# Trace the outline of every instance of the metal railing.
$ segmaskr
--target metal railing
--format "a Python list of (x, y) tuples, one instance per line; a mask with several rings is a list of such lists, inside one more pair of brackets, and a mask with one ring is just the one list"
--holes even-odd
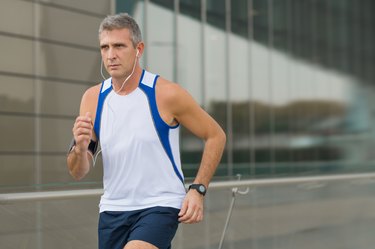
[[(375, 183), (375, 173), (362, 173), (360, 174), (342, 174), (319, 176), (309, 176), (276, 178), (241, 180), (239, 175), (238, 180), (222, 181), (218, 181), (210, 183), (210, 190), (216, 190), (231, 189), (232, 198), (228, 210), (225, 223), (223, 229), (218, 247), (218, 249), (222, 249), (229, 224), (231, 219), (236, 198), (239, 195), (244, 195), (250, 192), (250, 189), (258, 187), (276, 186), (285, 185), (300, 185), (300, 187), (308, 189), (324, 187), (326, 184), (336, 182), (346, 182), (347, 184), (364, 183)], [(103, 189), (83, 189), (81, 190), (47, 191), (33, 192), (0, 194), (0, 205), (31, 201), (48, 201), (62, 199), (69, 199), (87, 197), (98, 197), (103, 194)]]
[[(226, 189), (246, 187), (252, 188), (258, 187), (293, 184), (301, 184), (314, 186), (323, 183), (342, 181), (349, 181), (368, 180), (375, 181), (375, 173), (363, 173), (359, 174), (343, 174), (337, 175), (315, 176), (293, 177), (287, 177), (271, 179), (261, 179), (239, 180), (211, 182), (209, 189)], [(53, 191), (27, 192), (21, 193), (12, 193), (0, 194), (0, 204), (9, 204), (14, 202), (31, 201), (39, 201), (61, 199), (68, 199), (86, 197), (93, 197), (103, 195), (103, 189), (86, 189), (84, 190), (75, 190)]]

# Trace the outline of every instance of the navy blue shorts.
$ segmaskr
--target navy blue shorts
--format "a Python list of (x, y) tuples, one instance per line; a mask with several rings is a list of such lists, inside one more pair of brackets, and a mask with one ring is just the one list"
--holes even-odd
[(171, 242), (176, 232), (179, 223), (178, 218), (179, 209), (168, 207), (154, 207), (145, 209), (133, 211), (128, 211), (124, 212), (120, 211), (107, 211), (100, 213), (98, 231), (99, 245), (99, 249), (122, 249), (130, 240), (141, 240), (152, 244), (161, 249), (167, 249), (171, 248)]

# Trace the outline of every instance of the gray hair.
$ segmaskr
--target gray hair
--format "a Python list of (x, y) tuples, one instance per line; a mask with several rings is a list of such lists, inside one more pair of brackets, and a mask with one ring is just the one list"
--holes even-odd
[(118, 13), (120, 14), (111, 15), (107, 16), (101, 23), (99, 27), (99, 36), (105, 30), (112, 31), (110, 30), (121, 29), (127, 28), (130, 32), (132, 41), (134, 48), (136, 47), (138, 43), (142, 41), (142, 37), (140, 29), (137, 23), (129, 14), (125, 13)]

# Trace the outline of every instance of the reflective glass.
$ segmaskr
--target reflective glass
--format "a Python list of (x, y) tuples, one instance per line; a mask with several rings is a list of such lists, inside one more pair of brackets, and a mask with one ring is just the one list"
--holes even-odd
[(226, 14), (226, 6), (225, 0), (207, 0), (206, 3), (206, 7), (207, 23), (211, 25), (220, 29), (225, 30), (226, 24), (225, 14)]
[(60, 200), (41, 202), (25, 202), (2, 206), (1, 208), (0, 217), (2, 224), (8, 224), (0, 227), (0, 248), (19, 248), (26, 247), (31, 249), (62, 248), (97, 248), (98, 197), (88, 197), (83, 199), (78, 198), (73, 200)]
[(34, 185), (36, 177), (35, 164), (35, 158), (33, 154), (27, 154), (21, 155), (21, 153), (17, 154), (9, 153), (7, 156), (3, 151), (1, 156), (0, 154), (0, 193), (19, 192), (30, 191), (30, 186)]
[[(204, 107), (216, 120), (223, 128), (226, 133), (227, 131), (227, 108), (228, 100), (227, 83), (227, 67), (226, 48), (227, 50), (225, 27), (225, 0), (208, 0), (206, 3), (206, 8), (207, 24), (204, 29), (205, 34), (204, 37), (204, 66), (205, 70), (204, 81)], [(227, 175), (232, 173), (227, 164), (227, 153), (232, 153), (231, 151), (226, 153), (225, 151), (222, 163), (218, 168), (217, 173), (218, 176)]]
[(200, 0), (179, 0), (180, 6), (179, 11), (182, 16), (187, 16), (197, 20), (201, 20), (201, 7), (202, 1)]
[(102, 19), (102, 16), (82, 16), (82, 13), (73, 12), (65, 9), (47, 6), (40, 6), (40, 16), (38, 16), (40, 23), (40, 32), (39, 36), (46, 39), (65, 43), (81, 45), (83, 47), (98, 48), (99, 52), (98, 33), (99, 25)]
[(231, 25), (231, 32), (235, 34), (243, 37), (247, 40), (249, 33), (248, 23), (249, 24), (249, 18), (250, 1), (246, 0), (238, 0), (236, 1), (230, 1), (231, 19), (230, 21)]
[(98, 188), (102, 188), (102, 184), (103, 170), (102, 166), (101, 157), (98, 157), (98, 161), (95, 166), (91, 168), (89, 174), (85, 178), (78, 182), (73, 179), (68, 172), (66, 164), (66, 153), (65, 151), (61, 153), (51, 153), (51, 155), (46, 154), (40, 158), (40, 178), (39, 182), (35, 182), (31, 185), (31, 189), (36, 189), (38, 188), (44, 191), (49, 190), (74, 189), (83, 189)]
[[(90, 86), (88, 85), (57, 82), (45, 81), (40, 81), (40, 99), (38, 99), (41, 113), (51, 115), (59, 115), (72, 118), (72, 124), (74, 119), (78, 115), (81, 98), (84, 93)], [(69, 96), (69, 101), (66, 101), (67, 96)]]
[[(33, 35), (34, 28), (33, 27), (33, 7), (32, 3), (28, 2), (21, 1), (7, 0), (1, 0), (0, 17), (0, 31), (15, 34), (22, 35), (26, 35), (30, 36)], [(20, 16), (22, 16), (22, 21), (13, 21), (15, 13)]]
[(202, 29), (202, 25), (200, 16), (201, 12), (201, 7), (196, 5), (197, 1), (193, 1), (195, 4), (189, 3), (185, 1), (180, 3), (180, 10), (183, 14), (188, 11), (189, 15), (179, 15), (178, 20), (178, 40), (177, 44), (178, 62), (177, 67), (178, 77), (177, 82), (190, 92), (197, 102), (202, 105), (203, 103), (203, 90), (202, 88), (203, 84), (202, 80), (203, 66), (202, 58), (203, 48)]
[[(291, 132), (290, 122), (291, 118), (290, 108), (289, 108), (292, 103), (290, 96), (291, 92), (290, 79), (291, 57), (286, 53), (280, 51), (280, 48), (284, 49), (287, 47), (289, 40), (289, 33), (287, 29), (290, 18), (290, 7), (287, 1), (270, 1), (271, 6), (268, 8), (272, 10), (269, 14), (270, 28), (269, 33), (270, 37), (269, 50), (270, 48), (269, 55), (270, 65), (269, 74), (271, 84), (272, 114), (273, 118), (272, 131), (272, 143), (275, 165), (273, 171), (278, 174), (293, 174), (293, 170), (290, 166), (291, 158), (290, 148)], [(287, 163), (280, 163), (282, 162), (289, 162)]]
[[(178, 22), (177, 32), (178, 30), (177, 45), (178, 61), (176, 66), (177, 74), (177, 83), (187, 90), (200, 105), (203, 105), (204, 92), (203, 87), (203, 44), (202, 31), (203, 27), (201, 21), (201, 0), (189, 0), (187, 1), (180, 1), (179, 9), (182, 14), (178, 16)], [(203, 143), (188, 131), (183, 128), (181, 132), (181, 157), (185, 177), (191, 177), (195, 176), (201, 159), (202, 153)]]
[(250, 57), (249, 31), (248, 27), (247, 2), (246, 0), (240, 1), (231, 1), (231, 32), (229, 38), (229, 97), (232, 110), (232, 118), (231, 118), (233, 134), (233, 152), (234, 174), (250, 175), (250, 163), (251, 159), (250, 146), (250, 100), (250, 83), (251, 68), (249, 67)]
[(274, 114), (272, 108), (273, 107), (272, 80), (270, 73), (272, 69), (271, 59), (272, 48), (270, 47), (269, 34), (272, 29), (269, 24), (270, 18), (269, 5), (272, 1), (262, 1), (254, 0), (252, 13), (255, 13), (252, 18), (253, 22), (253, 36), (254, 41), (251, 48), (252, 69), (251, 70), (252, 93), (253, 127), (255, 133), (254, 142), (254, 161), (257, 162), (255, 171), (253, 173), (257, 175), (272, 175), (274, 166), (274, 142), (273, 138)]
[(17, 38), (6, 36), (0, 34), (1, 39), (0, 40), (0, 53), (2, 57), (0, 60), (0, 70), (3, 72), (19, 74), (34, 74), (34, 69), (33, 50), (35, 45), (33, 41)]
[(0, 74), (0, 112), (12, 112), (27, 113), (31, 113), (35, 110), (34, 103), (34, 83), (32, 79), (21, 78), (17, 77), (1, 76)]
[(47, 152), (66, 152), (72, 137), (72, 131), (74, 120), (68, 119), (59, 119), (50, 117), (52, 118), (42, 118), (38, 120), (41, 132), (40, 137), (40, 150)]
[(1, 140), (0, 147), (0, 151), (3, 153), (7, 152), (10, 153), (28, 153), (34, 151), (35, 135), (35, 118), (25, 116), (7, 115), (1, 115), (0, 128), (0, 136)]
[(93, 14), (98, 14), (103, 16), (108, 14), (111, 10), (111, 3), (109, 3), (113, 0), (107, 1), (102, 1), (82, 0), (78, 1), (74, 0), (37, 0), (37, 1), (50, 4), (55, 7), (66, 7), (69, 9), (71, 8), (78, 11), (80, 10), (83, 12), (80, 14), (85, 14), (85, 12), (89, 12)]
[(94, 51), (84, 50), (77, 48), (67, 47), (45, 43), (40, 45), (40, 49), (41, 53), (37, 55), (38, 74), (44, 76), (67, 80), (73, 80), (81, 81), (81, 83), (87, 83), (96, 84), (103, 80), (100, 74), (100, 67), (101, 59), (99, 51)]
[(147, 29), (147, 47), (145, 48), (147, 53), (147, 64), (148, 70), (161, 76), (169, 80), (175, 81), (174, 74), (174, 66), (176, 62), (175, 59), (175, 31), (174, 27), (175, 23), (174, 14), (172, 10), (174, 9), (174, 1), (151, 1), (148, 10), (147, 21), (146, 25)]

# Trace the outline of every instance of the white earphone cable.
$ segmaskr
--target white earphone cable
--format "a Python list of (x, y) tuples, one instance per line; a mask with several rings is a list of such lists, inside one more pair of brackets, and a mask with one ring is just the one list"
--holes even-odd
[[(122, 85), (119, 90), (116, 91), (113, 84), (112, 85), (113, 90), (118, 94), (123, 88), (125, 84), (133, 74), (135, 70), (136, 63), (138, 58), (138, 52), (137, 50), (137, 54), (135, 59), (134, 62), (131, 74), (126, 78), (122, 84)], [(89, 155), (91, 156), (93, 164), (93, 166), (94, 168), (97, 160), (97, 158), (102, 151), (103, 149), (101, 148), (98, 152), (93, 155), (90, 152)], [(101, 63), (100, 72), (103, 79), (106, 80), (106, 78), (103, 73), (103, 60), (101, 60)], [(107, 101), (107, 103), (109, 107), (109, 109), (111, 109), (109, 105), (109, 103), (110, 97)]]

